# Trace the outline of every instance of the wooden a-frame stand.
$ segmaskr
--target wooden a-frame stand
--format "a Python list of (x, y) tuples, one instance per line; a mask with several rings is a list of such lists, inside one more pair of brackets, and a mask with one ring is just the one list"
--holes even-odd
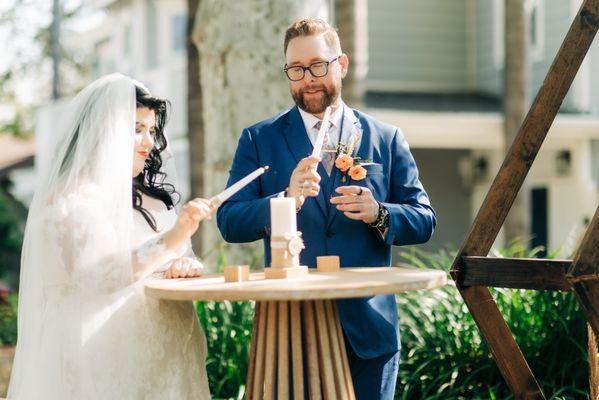
[(573, 22), (524, 121), (521, 126), (457, 256), (452, 264), (451, 273), (463, 298), (490, 348), (498, 367), (516, 399), (541, 399), (545, 398), (536, 380), (487, 287), (518, 288), (524, 289), (573, 291), (582, 308), (595, 335), (599, 337), (599, 207), (595, 213), (572, 260), (525, 259), (493, 258), (486, 257), (511, 207), (584, 58), (596, 34), (599, 23), (599, 0), (585, 0)]

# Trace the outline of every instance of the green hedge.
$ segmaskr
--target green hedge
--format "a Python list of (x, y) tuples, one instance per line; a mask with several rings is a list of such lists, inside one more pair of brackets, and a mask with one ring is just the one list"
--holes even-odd
[(0, 189), (0, 280), (4, 280), (11, 286), (16, 288), (18, 284), (20, 260), (20, 255), (23, 238), (23, 233), (25, 222), (24, 210), (17, 209), (17, 204), (5, 193), (3, 189)]
[(15, 345), (17, 337), (17, 307), (18, 297), (16, 293), (9, 296), (7, 303), (0, 304), (0, 346), (11, 345)]
[[(451, 280), (449, 285), (433, 291), (408, 293), (398, 296), (398, 308), (401, 322), (402, 346), (397, 399), (508, 399), (512, 397), (490, 354), (489, 350), (454, 284)], [(548, 399), (584, 399), (588, 390), (588, 371), (586, 343), (586, 321), (572, 293), (499, 289), (490, 289), (515, 338)], [(412, 266), (447, 269), (453, 261), (454, 253), (444, 251), (433, 254), (416, 251), (402, 254)], [(519, 257), (530, 257), (540, 250), (525, 251), (522, 245), (516, 245), (495, 255)]]

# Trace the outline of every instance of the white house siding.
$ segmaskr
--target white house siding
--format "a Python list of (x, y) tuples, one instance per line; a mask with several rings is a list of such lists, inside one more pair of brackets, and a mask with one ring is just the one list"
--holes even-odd
[[(434, 234), (430, 241), (423, 245), (417, 245), (423, 249), (432, 250), (446, 247), (454, 249), (459, 246), (468, 232), (472, 219), (472, 212), (470, 204), (471, 188), (467, 186), (457, 167), (461, 160), (469, 158), (471, 153), (471, 149), (438, 149), (424, 148), (411, 150), (418, 166), (421, 181), (430, 197), (432, 205), (437, 214), (437, 226)], [(406, 250), (402, 247), (395, 249), (396, 253)]]
[(436, 92), (463, 92), (471, 89), (471, 65), (468, 60), (467, 6), (468, 0), (371, 0), (368, 4), (369, 44), (369, 71), (367, 77), (367, 86), (370, 90)]
[[(531, 57), (532, 63), (532, 71), (531, 94), (534, 98), (544, 80), (551, 64), (565, 37), (574, 17), (570, 1), (558, 0), (539, 0), (543, 9), (545, 29), (543, 33), (545, 42), (538, 58)], [(576, 109), (574, 97), (577, 95), (577, 87), (573, 85), (562, 105), (561, 111), (583, 111)]]
[(503, 55), (502, 48), (498, 48), (497, 33), (502, 33), (502, 28), (496, 25), (502, 20), (495, 15), (500, 7), (499, 4), (493, 4), (493, 2), (501, 2), (504, 0), (476, 0), (475, 12), (476, 40), (475, 44), (476, 52), (476, 81), (475, 86), (477, 91), (486, 94), (494, 96), (499, 96), (503, 91), (502, 62), (499, 58)]
[(587, 55), (587, 60), (586, 61), (591, 72), (589, 82), (590, 91), (589, 108), (589, 112), (595, 115), (599, 115), (599, 74), (595, 73), (599, 70), (599, 36), (596, 36), (590, 50)]
[[(476, 25), (477, 29), (476, 52), (477, 67), (476, 82), (477, 91), (500, 97), (503, 92), (503, 85), (504, 49), (503, 28), (497, 25), (504, 23), (504, 14), (503, 0), (476, 0)], [(531, 63), (531, 81), (530, 85), (531, 101), (538, 91), (558, 50), (562, 43), (577, 10), (577, 0), (566, 1), (562, 0), (538, 0), (542, 29), (538, 32), (542, 35), (540, 51), (531, 51), (530, 57)], [(579, 88), (575, 83), (562, 104), (562, 111), (587, 111), (579, 99), (575, 99), (589, 83), (581, 82)], [(595, 92), (599, 91), (599, 84)]]
[[(556, 125), (562, 125), (552, 130), (536, 158), (527, 177), (528, 188), (531, 190), (537, 188), (547, 188), (548, 216), (548, 248), (555, 250), (560, 250), (560, 257), (570, 257), (581, 234), (595, 211), (599, 197), (599, 193), (593, 171), (593, 153), (592, 142), (586, 134), (580, 133), (585, 129), (575, 124), (559, 124), (559, 117)], [(477, 184), (473, 187), (471, 203), (473, 216), (478, 211), (503, 160), (503, 153), (499, 150), (477, 150), (472, 153), (476, 156), (485, 156), (489, 161), (489, 172), (485, 181)], [(558, 173), (556, 160), (558, 152), (568, 150), (571, 156), (570, 170), (565, 173)], [(495, 245), (501, 246), (503, 238), (499, 238)], [(568, 130), (572, 130), (573, 136), (568, 135)], [(564, 125), (573, 125), (571, 129)]]

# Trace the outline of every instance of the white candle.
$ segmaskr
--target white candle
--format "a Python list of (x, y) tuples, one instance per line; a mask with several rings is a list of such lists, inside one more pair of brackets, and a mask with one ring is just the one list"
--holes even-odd
[(296, 202), (295, 198), (273, 198), (270, 200), (271, 222), (271, 236), (283, 236), (287, 234), (295, 235), (297, 231), (296, 214)]
[(322, 147), (323, 147), (325, 134), (329, 126), (329, 120), (331, 112), (331, 108), (332, 107), (328, 106), (325, 111), (318, 134), (317, 136), (312, 155), (314, 157), (321, 157)]
[(240, 190), (262, 174), (270, 168), (266, 166), (256, 170), (235, 183), (225, 190), (219, 194), (210, 199), (211, 203), (217, 206), (219, 206), (228, 199)]

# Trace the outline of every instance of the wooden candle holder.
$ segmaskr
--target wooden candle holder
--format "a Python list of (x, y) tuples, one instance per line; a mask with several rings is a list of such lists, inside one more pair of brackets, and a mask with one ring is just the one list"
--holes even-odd
[(299, 255), (304, 247), (301, 237), (301, 232), (297, 232), (297, 235), (281, 236), (271, 237), (271, 266), (264, 269), (266, 279), (280, 279), (293, 278), (305, 275), (309, 272), (307, 266), (300, 266), (299, 259)]
[(339, 256), (318, 256), (317, 259), (317, 272), (335, 272), (340, 270), (340, 260)]
[(239, 282), (248, 281), (249, 279), (250, 270), (248, 265), (234, 265), (230, 266), (227, 266), (223, 269), (225, 282)]

